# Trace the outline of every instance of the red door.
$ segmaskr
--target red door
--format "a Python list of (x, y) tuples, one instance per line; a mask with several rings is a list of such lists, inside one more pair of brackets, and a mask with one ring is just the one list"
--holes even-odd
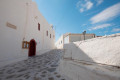
[(35, 56), (36, 52), (36, 43), (34, 39), (33, 38), (30, 42), (29, 51), (29, 55), (27, 56)]

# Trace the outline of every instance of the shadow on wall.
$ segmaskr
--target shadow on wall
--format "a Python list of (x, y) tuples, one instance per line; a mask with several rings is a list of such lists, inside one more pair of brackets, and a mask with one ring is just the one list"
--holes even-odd
[(64, 56), (64, 58), (69, 59), (77, 60), (89, 62), (95, 62), (91, 59), (93, 58), (91, 58), (83, 51), (77, 46), (73, 43), (68, 43), (70, 44), (65, 44), (64, 47), (65, 51)]
[[(99, 65), (97, 64), (102, 65), (104, 65), (113, 67), (120, 68), (120, 66), (119, 65), (115, 65), (109, 62), (110, 63), (105, 62), (105, 59), (107, 61), (111, 61), (112, 63), (112, 59), (114, 61), (112, 57), (111, 59), (111, 57), (109, 54), (107, 59), (106, 56), (101, 56), (104, 54), (102, 52), (102, 50), (105, 50), (103, 49), (101, 49), (101, 52), (102, 54), (93, 54), (92, 52), (89, 53), (84, 52), (83, 50), (83, 49), (82, 50), (79, 46), (79, 45), (74, 44), (76, 43), (70, 43), (68, 44), (64, 44), (64, 49), (65, 53), (64, 51), (64, 57), (63, 55), (64, 59), (70, 59), (76, 61), (80, 61), (92, 64)], [(85, 50), (87, 50), (87, 52), (89, 52), (89, 49), (91, 51), (93, 49), (93, 50), (97, 48), (92, 48), (91, 47), (91, 45), (87, 47), (87, 49), (84, 49)], [(114, 55), (116, 54), (111, 54)], [(107, 51), (106, 48), (105, 49)], [(98, 52), (100, 53), (100, 51)], [(109, 58), (110, 56), (110, 60)]]
[[(113, 76), (112, 74), (108, 74), (111, 72), (107, 70), (107, 71), (103, 69), (99, 69), (100, 65), (97, 65), (100, 63), (97, 63), (91, 58), (81, 49), (78, 46), (73, 43), (68, 43), (70, 44), (65, 44), (64, 47), (65, 50), (63, 58), (60, 62), (59, 70), (60, 72), (61, 73), (65, 75), (71, 79), (72, 80), (118, 80), (120, 79), (119, 75), (117, 74), (118, 76)], [(105, 64), (105, 67), (110, 66), (108, 65), (106, 66)]]

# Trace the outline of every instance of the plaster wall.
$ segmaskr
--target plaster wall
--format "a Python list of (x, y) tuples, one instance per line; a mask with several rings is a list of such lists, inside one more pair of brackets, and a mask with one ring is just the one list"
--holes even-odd
[(73, 34), (69, 35), (70, 39), (69, 38), (70, 41), (68, 42), (73, 42), (80, 41), (84, 40), (84, 36), (86, 41), (88, 39), (94, 38), (94, 34), (86, 34), (85, 36), (82, 34)]
[[(26, 59), (28, 58), (28, 49), (22, 49), (22, 41), (28, 41), (28, 42), (32, 39), (34, 39), (36, 42), (37, 43), (36, 48), (36, 55), (38, 55), (42, 54), (47, 51), (51, 51), (50, 50), (55, 48), (54, 44), (55, 38), (53, 38), (53, 34), (55, 37), (55, 32), (51, 26), (45, 19), (42, 15), (38, 10), (36, 3), (31, 0), (1, 0), (0, 3), (0, 38), (0, 67), (11, 63)], [(11, 28), (7, 26), (7, 23), (9, 23), (17, 27), (16, 28), (16, 29)], [(40, 23), (40, 32), (38, 29), (38, 23)], [(48, 36), (46, 36), (46, 30), (48, 30)], [(51, 33), (51, 37), (50, 39), (50, 35)]]
[(120, 78), (119, 73), (120, 75), (120, 68), (119, 70), (120, 62), (119, 64), (120, 58), (120, 43), (120, 34), (112, 34), (114, 35), (105, 36), (97, 38), (89, 39), (90, 40), (80, 41), (76, 42), (67, 44), (64, 45), (64, 55), (60, 62), (60, 65), (58, 69), (60, 72), (66, 76), (67, 76), (73, 80), (119, 80)]
[(69, 35), (70, 39), (69, 38), (69, 42), (74, 42), (83, 40), (81, 35)]
[(64, 44), (70, 43), (69, 42), (69, 35), (65, 37), (64, 38)]
[[(55, 44), (58, 49), (63, 49), (64, 44), (67, 44), (73, 42), (80, 41), (84, 40), (84, 36), (86, 41), (86, 39), (89, 39), (96, 37), (94, 35), (96, 34), (86, 34), (85, 36), (82, 34), (65, 34), (63, 35), (59, 38)], [(62, 40), (62, 44), (61, 42)]]
[(55, 44), (56, 48), (59, 49), (63, 49), (64, 41), (63, 34), (57, 41)]
[(77, 60), (82, 60), (92, 62), (104, 64), (118, 66), (120, 66), (119, 59), (120, 61), (120, 48), (119, 50), (120, 44), (117, 43), (120, 43), (120, 34), (116, 34), (114, 35), (101, 37), (99, 38), (95, 38), (83, 41), (80, 41), (72, 43), (66, 44), (64, 45), (65, 53), (64, 57), (67, 58), (71, 58)]

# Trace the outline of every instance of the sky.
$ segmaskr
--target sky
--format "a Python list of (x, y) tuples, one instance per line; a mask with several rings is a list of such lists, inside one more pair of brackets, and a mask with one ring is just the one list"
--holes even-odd
[(56, 40), (63, 34), (68, 33), (83, 33), (81, 32), (86, 31), (88, 33), (93, 33), (97, 35), (98, 36), (110, 35), (111, 34), (120, 33), (120, 0), (33, 0), (37, 3), (38, 7), (39, 10), (48, 22), (49, 24), (53, 24), (55, 30)]

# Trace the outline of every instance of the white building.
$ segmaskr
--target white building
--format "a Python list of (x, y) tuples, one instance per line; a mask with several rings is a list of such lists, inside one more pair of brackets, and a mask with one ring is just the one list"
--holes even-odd
[(63, 57), (60, 62), (59, 69), (60, 72), (71, 79), (72, 80), (120, 80), (120, 33), (115, 34), (106, 36), (100, 37), (95, 38), (84, 41), (79, 41), (67, 44), (64, 45), (64, 53)]
[(82, 34), (78, 34), (72, 33), (68, 33), (63, 35), (62, 35), (55, 44), (58, 49), (62, 49), (65, 43), (66, 44), (71, 42), (82, 41), (80, 40), (85, 40), (93, 38), (95, 38), (95, 34), (84, 34), (86, 35)]
[(28, 56), (40, 55), (41, 54), (52, 49), (54, 49), (55, 33), (55, 32), (52, 25), (48, 24), (48, 23), (39, 11), (37, 7), (36, 3), (31, 0), (0, 0), (0, 67), (11, 63), (26, 59), (28, 58)]

